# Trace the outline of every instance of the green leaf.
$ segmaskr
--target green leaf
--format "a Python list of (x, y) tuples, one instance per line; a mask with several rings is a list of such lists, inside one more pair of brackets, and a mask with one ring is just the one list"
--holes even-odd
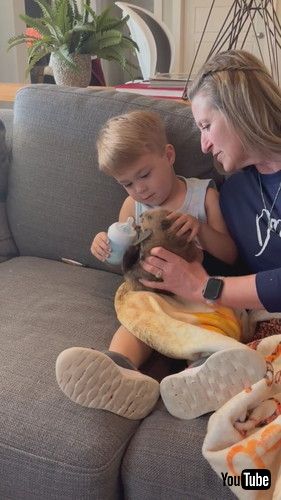
[(47, 1), (45, 0), (35, 0), (36, 4), (37, 3), (41, 10), (44, 18), (49, 18), (50, 20), (53, 19), (53, 12), (51, 7)]
[(74, 20), (74, 19), (78, 19), (80, 15), (80, 14), (76, 0), (72, 0), (72, 4), (71, 6), (73, 14), (73, 22)]
[(86, 1), (84, 5), (83, 12), (83, 17), (82, 19), (83, 23), (87, 24), (89, 17), (89, 10), (86, 10), (88, 9), (84, 7), (90, 7), (90, 1), (92, 0), (86, 0)]
[(90, 33), (92, 32), (93, 34), (96, 30), (95, 29), (91, 24), (87, 23), (86, 25), (80, 24), (76, 24), (76, 25), (73, 29), (74, 32), (78, 32), (82, 33), (85, 32)]
[(109, 15), (110, 10), (111, 12), (112, 6), (110, 6), (104, 10), (97, 18), (97, 31), (102, 31), (106, 25), (108, 21)]
[(41, 39), (40, 41), (34, 42), (34, 44), (30, 47), (28, 49), (28, 59), (31, 60), (36, 54), (41, 55), (42, 52), (46, 50), (48, 50), (48, 46), (45, 42), (43, 46)]
[(55, 17), (55, 22), (60, 29), (63, 34), (69, 31), (72, 27), (72, 22), (70, 16), (72, 13), (71, 9), (69, 9), (69, 5), (68, 0), (61, 0), (59, 5), (58, 6)]
[(90, 6), (91, 5), (85, 4), (84, 3), (84, 8), (86, 12), (92, 16), (92, 19), (91, 24), (96, 27), (97, 20), (98, 16), (97, 15), (94, 11)]
[[(105, 57), (109, 60), (115, 60), (123, 67), (125, 63), (126, 59), (123, 53), (121, 53), (123, 52), (118, 50), (118, 47), (107, 47), (98, 52), (97, 50), (97, 56), (100, 57), (107, 56)], [(101, 55), (102, 53), (103, 55), (103, 56)]]
[(19, 17), (25, 22), (28, 27), (31, 27), (35, 29), (41, 34), (45, 34), (50, 31), (47, 29), (45, 24), (43, 20), (42, 22), (42, 18), (33, 18), (26, 15), (20, 15)]
[(115, 37), (111, 37), (111, 38), (101, 40), (99, 43), (99, 49), (101, 50), (108, 47), (117, 46), (120, 44), (120, 40)]
[(122, 44), (124, 47), (134, 51), (134, 48), (137, 51), (139, 51), (139, 48), (136, 42), (130, 38), (124, 35), (123, 34), (122, 40)]
[(111, 30), (102, 34), (102, 36), (99, 43), (99, 46), (102, 50), (102, 48), (120, 44), (120, 43), (122, 39), (122, 34), (119, 32), (115, 30)]
[(124, 68), (128, 63), (126, 57), (126, 51), (134, 53), (138, 48), (137, 44), (128, 36), (123, 35), (122, 30), (127, 23), (129, 16), (121, 18), (110, 15), (112, 5), (105, 9), (98, 16), (90, 5), (90, 0), (85, 0), (81, 4), (76, 0), (52, 0), (51, 6), (47, 0), (35, 0), (42, 12), (42, 18), (32, 18), (26, 15), (20, 15), (21, 19), (30, 27), (35, 28), (42, 37), (40, 41), (35, 37), (26, 36), (25, 33), (12, 37), (8, 41), (9, 49), (21, 43), (34, 42), (28, 49), (30, 57), (30, 64), (37, 58), (41, 58), (43, 53), (57, 52), (70, 66), (74, 65), (69, 55), (79, 53), (96, 55), (101, 58), (116, 61)]
[(125, 17), (121, 19), (113, 18), (108, 18), (107, 25), (108, 23), (109, 29), (115, 29), (113, 28), (120, 30), (127, 25), (127, 22), (130, 17), (131, 16), (127, 15)]
[(27, 41), (25, 35), (20, 35), (13, 37), (8, 40), (8, 45), (9, 45), (7, 50), (9, 51), (12, 48)]
[(77, 70), (77, 66), (73, 61), (66, 46), (61, 46), (56, 53), (57, 54), (58, 54), (61, 59), (69, 65), (72, 69)]
[(25, 76), (27, 76), (30, 71), (35, 65), (35, 64), (39, 61), (46, 55), (50, 53), (50, 51), (46, 48), (45, 48), (40, 52), (38, 52), (33, 55), (33, 56), (28, 58), (28, 65), (25, 72)]

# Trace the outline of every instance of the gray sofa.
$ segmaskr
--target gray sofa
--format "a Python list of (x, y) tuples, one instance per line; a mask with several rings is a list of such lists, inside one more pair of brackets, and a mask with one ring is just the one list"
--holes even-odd
[[(73, 346), (93, 346), (98, 349), (106, 348), (117, 325), (113, 304), (114, 294), (123, 277), (90, 255), (90, 244), (94, 234), (108, 227), (116, 218), (125, 193), (115, 182), (98, 171), (95, 141), (100, 128), (109, 117), (134, 109), (146, 108), (158, 111), (166, 121), (169, 139), (177, 149), (176, 171), (189, 176), (216, 176), (210, 158), (201, 154), (199, 137), (188, 106), (168, 100), (163, 101), (125, 93), (64, 88), (51, 85), (31, 85), (18, 92), (13, 110), (0, 110), (0, 116), (7, 129), (7, 151), (1, 133), (0, 156), (0, 362), (1, 370), (0, 393), (0, 498), (17, 500), (64, 499), (129, 499), (133, 500), (172, 499), (221, 499), (234, 498), (202, 457), (201, 448), (209, 416), (190, 421), (181, 421), (169, 415), (160, 400), (152, 414), (142, 421), (131, 421), (109, 413), (80, 407), (66, 398), (56, 384), (54, 367), (57, 355), (65, 348)], [(61, 259), (70, 259), (83, 265), (66, 264)], [(170, 367), (170, 360), (165, 359), (165, 366)]]

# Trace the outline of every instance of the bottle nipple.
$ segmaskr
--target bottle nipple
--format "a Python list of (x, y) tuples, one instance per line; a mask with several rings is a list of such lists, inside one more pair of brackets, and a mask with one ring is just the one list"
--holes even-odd
[(134, 224), (135, 222), (134, 217), (131, 216), (127, 218), (126, 224), (130, 230), (136, 229), (134, 228)]
[(133, 227), (134, 221), (134, 217), (130, 216), (131, 217), (128, 217), (126, 222), (129, 226)]

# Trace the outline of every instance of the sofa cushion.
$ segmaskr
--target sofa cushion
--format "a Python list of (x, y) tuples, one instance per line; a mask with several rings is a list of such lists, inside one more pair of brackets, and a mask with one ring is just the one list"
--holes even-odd
[(126, 192), (112, 179), (98, 172), (97, 155), (95, 143), (100, 129), (110, 117), (136, 109), (148, 109), (158, 111), (166, 122), (169, 140), (175, 145), (177, 154), (176, 171), (187, 176), (211, 177), (216, 175), (211, 160), (200, 152), (200, 140), (199, 133), (193, 121), (190, 107), (184, 104), (167, 100), (153, 99), (133, 94), (110, 91), (95, 91), (88, 89), (61, 88), (53, 85), (34, 85), (21, 89), (17, 94), (14, 110), (13, 158), (8, 199), (8, 213), (12, 233), (21, 255), (28, 255), (54, 259), (69, 258), (100, 269), (108, 269), (105, 265), (92, 257), (89, 250), (93, 236), (98, 232), (105, 229), (116, 220)]
[(8, 182), (8, 176), (10, 161), (10, 153), (7, 146), (6, 141), (6, 131), (5, 126), (2, 120), (0, 118), (0, 263), (18, 254), (18, 252), (11, 234), (7, 218), (6, 207), (6, 202)]
[(122, 466), (122, 476), (126, 500), (168, 500), (172, 499), (181, 500), (196, 500), (217, 499), (232, 500), (236, 498), (227, 486), (223, 486), (223, 481), (215, 475), (207, 461), (202, 455), (202, 445), (206, 432), (209, 415), (186, 421), (175, 418), (169, 414), (160, 400), (154, 412), (143, 420), (129, 444)]
[(0, 467), (1, 471), (0, 498), (28, 500), (61, 499), (88, 499), (92, 498), (117, 499), (120, 491), (119, 478), (120, 463), (126, 445), (139, 423), (112, 414), (82, 407), (68, 400), (56, 384), (55, 373), (55, 361), (61, 350), (74, 345), (93, 346), (100, 350), (106, 348), (117, 325), (112, 304), (114, 292), (120, 281), (120, 277), (102, 271), (80, 268), (57, 262), (31, 257), (18, 257), (0, 264), (1, 342), (0, 356), (1, 374), (0, 395), (1, 401), (0, 424)]

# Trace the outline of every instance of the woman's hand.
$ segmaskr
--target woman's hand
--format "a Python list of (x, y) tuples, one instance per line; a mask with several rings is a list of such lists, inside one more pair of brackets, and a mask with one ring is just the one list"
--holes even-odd
[(158, 282), (145, 280), (139, 280), (146, 286), (156, 289), (169, 291), (184, 298), (194, 302), (203, 302), (202, 290), (209, 276), (201, 264), (196, 261), (189, 263), (180, 257), (169, 251), (161, 247), (156, 247), (151, 250), (151, 254), (142, 264), (143, 268), (148, 272), (163, 280), (162, 282)]
[(198, 219), (191, 215), (173, 211), (166, 218), (172, 222), (172, 224), (168, 231), (175, 233), (178, 237), (186, 236), (188, 242), (192, 241), (198, 235), (200, 228), (200, 223)]
[(92, 243), (91, 248), (91, 253), (98, 259), (102, 261), (104, 261), (109, 257), (111, 249), (110, 248), (108, 236), (106, 232), (99, 232), (95, 237)]

